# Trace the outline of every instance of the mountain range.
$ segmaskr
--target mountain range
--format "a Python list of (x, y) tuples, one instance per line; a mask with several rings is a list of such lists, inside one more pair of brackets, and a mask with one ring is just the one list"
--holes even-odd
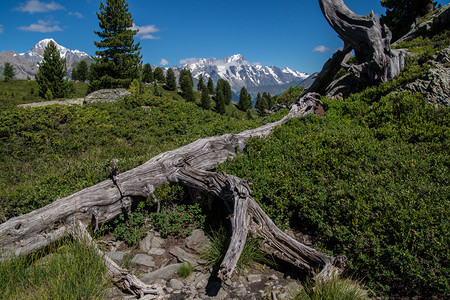
[[(227, 80), (230, 84), (236, 98), (241, 88), (245, 86), (255, 99), (258, 92), (268, 92), (274, 95), (280, 94), (290, 86), (298, 86), (309, 87), (314, 76), (287, 68), (281, 69), (275, 66), (264, 66), (260, 64), (255, 64), (249, 63), (241, 54), (237, 54), (222, 59), (210, 58), (191, 58), (183, 61), (183, 65), (171, 67), (177, 76), (182, 69), (189, 69), (193, 75), (194, 79), (198, 79), (201, 73), (206, 82), (208, 78), (212, 78), (215, 84), (219, 78)], [(9, 62), (14, 66), (15, 74), (15, 78), (20, 79), (33, 78), (38, 70), (38, 63), (42, 61), (44, 49), (51, 40), (55, 43), (61, 56), (66, 59), (67, 71), (67, 76), (69, 77), (74, 66), (82, 60), (88, 60), (88, 64), (93, 59), (86, 53), (79, 50), (71, 50), (60, 45), (52, 39), (44, 39), (35, 44), (28, 52), (19, 54), (13, 51), (4, 51), (0, 53), (0, 69), (2, 69), (5, 62)]]
[(38, 70), (38, 63), (42, 61), (45, 48), (50, 41), (54, 42), (62, 58), (66, 59), (67, 72), (67, 76), (70, 77), (71, 71), (76, 64), (82, 60), (91, 60), (90, 56), (86, 53), (78, 50), (71, 50), (58, 44), (57, 42), (52, 39), (44, 39), (35, 44), (30, 50), (25, 53), (17, 53), (14, 51), (4, 51), (0, 53), (0, 66), (3, 67), (4, 63), (8, 62), (13, 65), (15, 73), (15, 78), (20, 79), (26, 79), (27, 77), (34, 78), (34, 77)]

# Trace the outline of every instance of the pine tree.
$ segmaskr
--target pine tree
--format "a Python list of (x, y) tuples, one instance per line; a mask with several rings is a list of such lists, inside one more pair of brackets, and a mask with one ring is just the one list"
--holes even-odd
[(174, 72), (172, 68), (169, 68), (166, 73), (166, 88), (171, 91), (175, 91), (177, 87), (176, 84), (176, 78)]
[(201, 103), (201, 107), (207, 110), (211, 109), (211, 102), (209, 92), (207, 88), (205, 88), (202, 90)]
[(232, 96), (232, 92), (231, 87), (228, 81), (226, 80), (224, 80), (224, 91), (223, 91), (225, 99), (225, 104), (228, 105), (231, 103)]
[(134, 40), (137, 30), (132, 30), (133, 22), (131, 14), (128, 10), (128, 5), (125, 0), (106, 0), (106, 4), (100, 3), (100, 13), (97, 14), (101, 31), (94, 31), (100, 38), (101, 42), (93, 42), (99, 49), (96, 53), (95, 61), (96, 77), (91, 83), (90, 90), (94, 90), (104, 88), (117, 88), (119, 87), (128, 88), (133, 79), (139, 79), (141, 66), (140, 43), (135, 43)]
[(182, 97), (186, 99), (188, 101), (195, 101), (195, 97), (193, 89), (193, 84), (192, 77), (190, 72), (183, 72), (183, 73), (180, 78), (180, 85), (181, 93)]
[(268, 109), (269, 106), (267, 98), (268, 98), (268, 95), (265, 91), (262, 96), (259, 92), (257, 95), (257, 99), (255, 104), (255, 108), (258, 112), (260, 116), (264, 116), (265, 114), (265, 110)]
[(223, 93), (223, 91), (219, 89), (217, 92), (215, 99), (216, 103), (216, 107), (215, 108), (217, 113), (222, 114), (222, 115), (225, 114), (225, 99)]
[(242, 87), (240, 93), (240, 97), (238, 105), (239, 109), (243, 111), (247, 111), (247, 110), (251, 109), (252, 106), (251, 97), (248, 93), (246, 88), (244, 87)]
[(43, 97), (47, 94), (49, 96), (51, 92), (52, 97), (57, 98), (62, 98), (68, 96), (70, 91), (68, 81), (64, 79), (65, 74), (66, 70), (66, 60), (61, 58), (56, 46), (54, 42), (50, 41), (47, 45), (44, 50), (43, 59), (41, 63), (39, 63), (39, 69), (36, 75), (36, 81), (39, 86), (39, 96)]
[(199, 76), (199, 81), (197, 86), (197, 90), (201, 92), (202, 91), (205, 89), (206, 89), (206, 87), (204, 81), (203, 76), (201, 73)]
[(88, 78), (89, 68), (86, 61), (84, 60), (83, 60), (78, 63), (78, 64), (72, 71), (72, 80), (77, 81), (85, 82)]
[(150, 83), (154, 81), (154, 77), (151, 65), (149, 63), (145, 63), (147, 64), (144, 64), (142, 74), (142, 82), (146, 83)]
[(213, 81), (211, 77), (209, 77), (207, 84), (207, 88), (209, 93), (212, 94), (214, 94), (214, 90), (215, 90)]
[(166, 79), (164, 73), (164, 72), (161, 67), (156, 67), (154, 71), (154, 78), (157, 83), (165, 83)]
[(13, 78), (15, 75), (13, 67), (9, 62), (6, 62), (4, 65), (3, 73), (4, 77), (4, 81), (6, 82)]

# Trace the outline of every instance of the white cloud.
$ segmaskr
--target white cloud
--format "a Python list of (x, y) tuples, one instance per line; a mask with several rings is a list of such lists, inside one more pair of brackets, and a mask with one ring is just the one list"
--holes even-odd
[(69, 12), (69, 15), (73, 16), (77, 16), (76, 17), (81, 19), (82, 17), (83, 19), (83, 15), (81, 13), (77, 12)]
[(152, 34), (160, 31), (157, 27), (156, 29), (156, 25), (153, 25), (137, 26), (134, 22), (133, 25), (131, 28), (133, 30), (138, 30), (137, 34), (135, 35), (141, 39), (160, 39), (160, 37), (157, 37)]
[(4, 30), (4, 26), (0, 24), (0, 34), (2, 34)]
[(159, 64), (163, 66), (165, 66), (169, 64), (169, 63), (166, 59), (162, 58)]
[(53, 1), (49, 3), (40, 2), (39, 0), (30, 0), (25, 3), (25, 4), (21, 3), (19, 7), (15, 8), (15, 10), (32, 14), (36, 13), (52, 11), (60, 10), (64, 10), (65, 8), (61, 5)]
[(331, 49), (322, 45), (318, 45), (320, 46), (316, 46), (313, 50), (313, 52), (317, 52), (324, 53), (330, 51), (331, 51)]
[(24, 31), (39, 32), (45, 33), (58, 31), (62, 31), (62, 30), (57, 24), (57, 22), (38, 20), (38, 24), (32, 24), (28, 26), (22, 26), (17, 29), (19, 29)]

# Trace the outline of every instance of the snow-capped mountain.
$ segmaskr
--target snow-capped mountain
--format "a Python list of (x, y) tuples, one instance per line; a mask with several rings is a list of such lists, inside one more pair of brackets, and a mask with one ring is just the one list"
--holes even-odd
[(19, 54), (24, 58), (35, 63), (39, 63), (43, 60), (43, 56), (44, 50), (50, 41), (54, 42), (61, 57), (65, 59), (67, 64), (69, 65), (74, 62), (80, 61), (90, 56), (86, 53), (78, 50), (71, 50), (58, 44), (56, 41), (51, 38), (49, 39), (45, 39), (38, 42), (32, 49), (25, 53)]
[(230, 84), (233, 91), (238, 93), (244, 85), (248, 90), (253, 87), (270, 86), (280, 86), (295, 82), (301, 82), (310, 75), (287, 68), (281, 69), (275, 66), (264, 66), (260, 64), (250, 64), (240, 53), (232, 56), (221, 59), (211, 58), (192, 58), (184, 60), (184, 65), (177, 67), (172, 67), (177, 71), (184, 69), (189, 69), (194, 78), (198, 78), (201, 73), (206, 80), (211, 77), (215, 83), (220, 78), (227, 80)]
[(52, 39), (45, 39), (40, 41), (35, 45), (28, 52), (19, 54), (13, 51), (4, 51), (0, 53), (0, 70), (6, 61), (12, 64), (16, 73), (15, 78), (20, 79), (26, 79), (27, 77), (34, 78), (34, 77), (38, 70), (38, 63), (42, 61), (44, 49), (50, 41), (53, 41), (56, 45), (61, 57), (66, 59), (67, 73), (69, 77), (74, 64), (82, 60), (91, 60), (87, 53), (77, 50), (71, 50), (58, 44), (57, 42)]

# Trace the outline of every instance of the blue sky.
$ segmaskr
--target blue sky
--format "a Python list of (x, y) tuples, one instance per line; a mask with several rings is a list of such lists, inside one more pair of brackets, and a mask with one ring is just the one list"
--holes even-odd
[[(169, 66), (181, 64), (186, 58), (201, 57), (206, 58), (213, 57), (220, 58), (241, 53), (250, 63), (260, 63), (264, 65), (275, 65), (282, 68), (287, 67), (303, 72), (311, 73), (320, 70), (323, 64), (343, 43), (328, 24), (322, 14), (317, 0), (280, 0), (276, 1), (260, 0), (224, 0), (220, 1), (202, 0), (193, 1), (179, 0), (138, 0), (128, 2), (135, 24), (140, 31), (136, 39), (141, 44), (144, 63)], [(92, 32), (99, 29), (96, 14), (99, 10), (100, 0), (28, 0), (16, 1), (10, 0), (0, 2), (0, 51), (14, 50), (19, 53), (26, 52), (36, 43), (45, 38), (53, 38), (60, 44), (70, 49), (78, 49), (94, 56), (96, 49), (93, 42), (100, 39)], [(385, 12), (379, 0), (344, 0), (348, 7), (359, 14), (366, 14), (373, 10), (379, 16)], [(446, 5), (449, 1), (438, 1)]]

